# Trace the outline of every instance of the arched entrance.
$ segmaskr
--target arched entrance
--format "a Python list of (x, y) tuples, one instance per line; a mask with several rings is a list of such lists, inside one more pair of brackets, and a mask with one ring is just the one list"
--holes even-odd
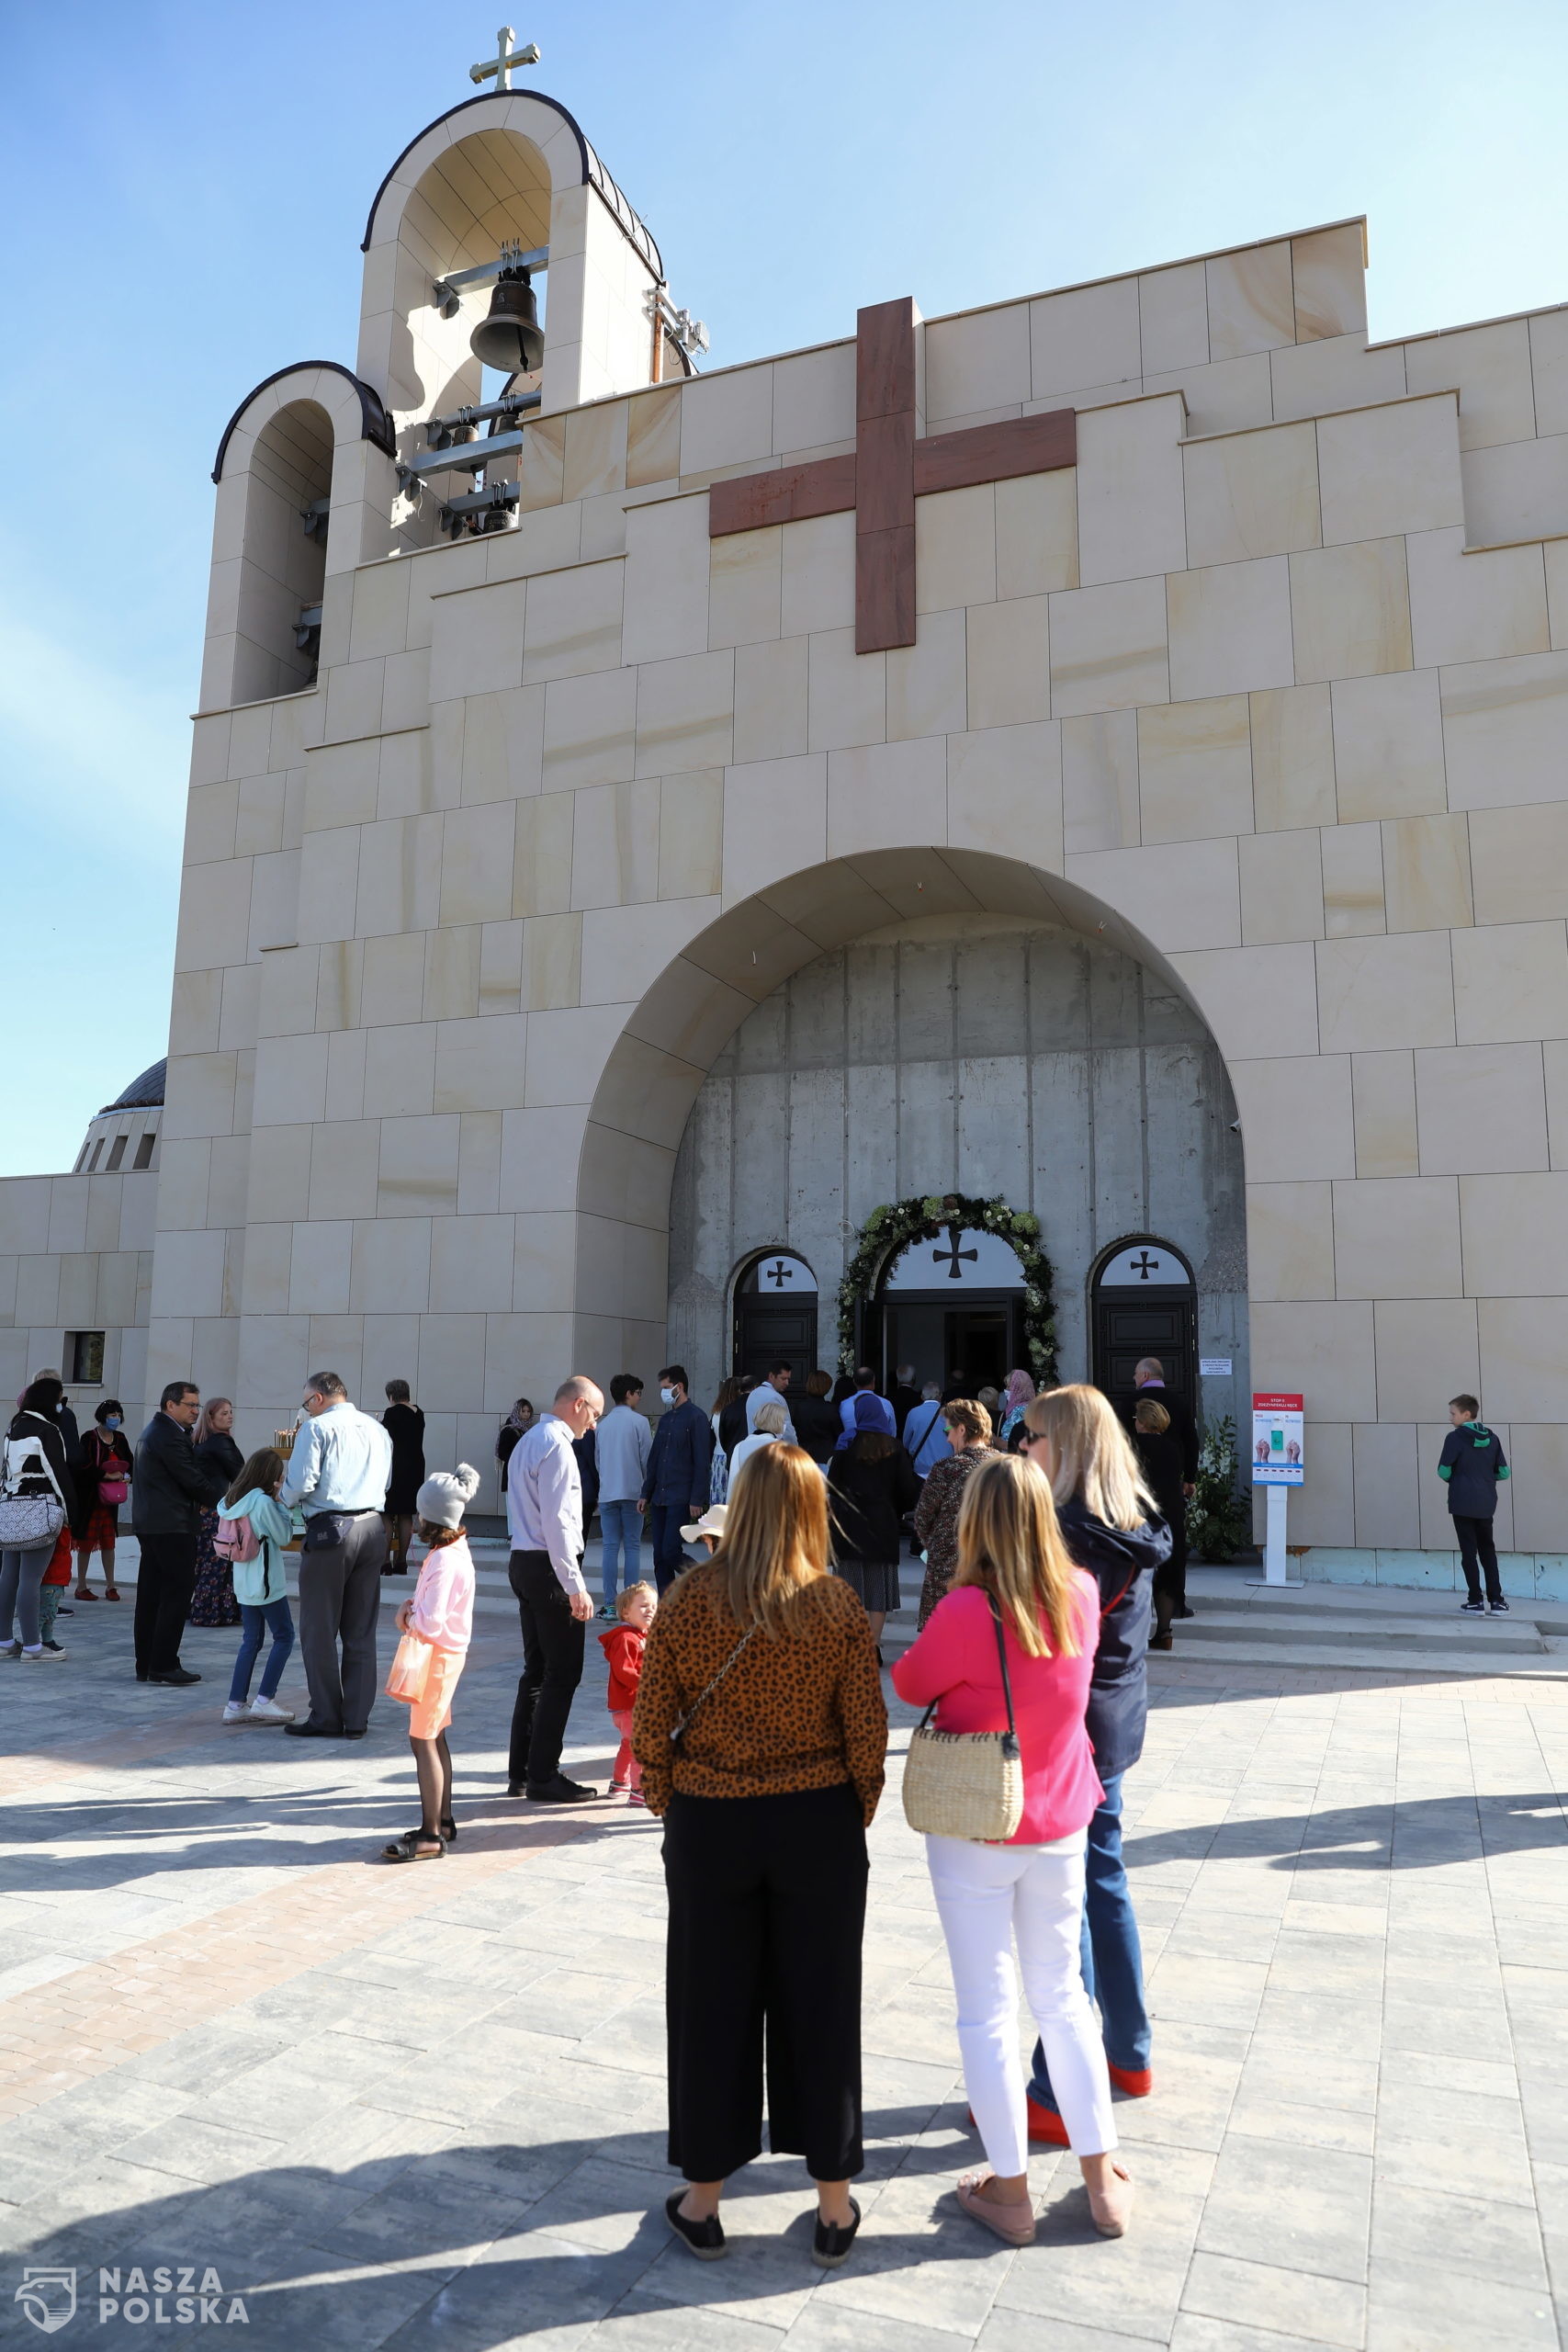
[(1113, 1247), (1095, 1271), (1091, 1287), (1092, 1377), (1121, 1412), (1130, 1412), (1134, 1395), (1134, 1374), (1139, 1361), (1152, 1356), (1161, 1363), (1167, 1385), (1197, 1415), (1200, 1409), (1197, 1293), (1190, 1269), (1181, 1253), (1157, 1238), (1143, 1238)]
[(1011, 1368), (1024, 1363), (1023, 1277), (1016, 1252), (997, 1235), (952, 1223), (937, 1241), (917, 1241), (902, 1251), (885, 1271), (874, 1310), (874, 1346), (868, 1354), (889, 1387), (898, 1365), (912, 1365), (917, 1388), (932, 1380), (973, 1396), (982, 1385), (1000, 1388)]
[(788, 1363), (797, 1386), (816, 1366), (818, 1354), (818, 1296), (815, 1274), (804, 1260), (789, 1251), (769, 1250), (754, 1258), (741, 1272), (734, 1289), (732, 1371), (760, 1380), (780, 1362)]
[[(624, 1264), (622, 1341), (605, 1341), (599, 1309), (589, 1307), (596, 1347), (663, 1348), (691, 1369), (694, 1394), (710, 1396), (735, 1361), (735, 1274), (774, 1249), (811, 1267), (821, 1296), (818, 1350), (828, 1370), (859, 1344), (839, 1329), (835, 1297), (857, 1237), (875, 1207), (916, 1196), (998, 1198), (1036, 1216), (1055, 1275), (1057, 1362), (1064, 1380), (1091, 1374), (1090, 1274), (1113, 1243), (1140, 1233), (1166, 1236), (1195, 1272), (1204, 1351), (1222, 1348), (1236, 1379), (1202, 1397), (1205, 1411), (1229, 1413), (1247, 1377), (1245, 1185), (1236, 1114), (1223, 1055), (1190, 993), (1161, 955), (1103, 902), (1016, 861), (976, 852), (908, 848), (829, 861), (740, 900), (660, 968), (610, 1048), (586, 1126), (579, 1191), (593, 1238), (578, 1276), (585, 1297), (602, 1293), (599, 1267)], [(891, 1363), (911, 1360), (893, 1339)]]

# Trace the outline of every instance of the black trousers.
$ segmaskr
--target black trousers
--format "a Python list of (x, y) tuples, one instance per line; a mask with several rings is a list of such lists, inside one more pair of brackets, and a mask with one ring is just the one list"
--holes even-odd
[(1482, 1600), (1482, 1573), (1484, 1569), (1486, 1600), (1494, 1601), (1503, 1599), (1492, 1518), (1453, 1515), (1452, 1522), (1461, 1555), (1470, 1600)]
[(1153, 1589), (1156, 1599), (1168, 1599), (1176, 1611), (1186, 1605), (1185, 1583), (1188, 1555), (1187, 1513), (1185, 1498), (1179, 1498), (1172, 1504), (1168, 1515), (1172, 1539), (1171, 1552), (1168, 1559), (1154, 1572)]
[(663, 1855), (669, 1902), (667, 1963), (669, 2161), (693, 2181), (726, 2178), (761, 2153), (765, 2067), (770, 2146), (774, 2153), (801, 2154), (814, 2180), (843, 2180), (862, 2171), (861, 1972), (868, 1862), (859, 1797), (848, 1783), (826, 1789), (729, 1800), (674, 1794), (665, 1819)]
[(180, 1665), (179, 1647), (194, 1593), (197, 1537), (193, 1533), (145, 1533), (139, 1536), (140, 1558), (133, 1619), (133, 1636), (136, 1669), (139, 1677), (170, 1672)]
[(521, 1784), (547, 1782), (558, 1771), (572, 1701), (583, 1671), (586, 1626), (571, 1615), (570, 1602), (547, 1551), (513, 1551), (509, 1559), (509, 1578), (519, 1606), (525, 1661), (514, 1706), (510, 1742), (509, 1781)]

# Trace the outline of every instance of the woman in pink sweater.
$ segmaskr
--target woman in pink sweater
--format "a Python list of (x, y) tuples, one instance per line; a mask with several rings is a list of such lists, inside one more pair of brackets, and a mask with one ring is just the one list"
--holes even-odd
[(916, 1642), (891, 1668), (897, 1695), (919, 1707), (937, 1702), (936, 1729), (955, 1734), (1005, 1730), (1009, 1720), (996, 1636), (1001, 1623), (1025, 1785), (1022, 1820), (1010, 1840), (995, 1844), (928, 1835), (928, 1863), (954, 1978), (958, 2035), (970, 2105), (992, 2171), (961, 2177), (956, 2194), (963, 2210), (1011, 2245), (1032, 2242), (1035, 2224), (1028, 2181), (1025, 2085), (1018, 2050), (1013, 1943), (1016, 1937), (1026, 1996), (1043, 2040), (1073, 2150), (1079, 2157), (1095, 2225), (1104, 2235), (1122, 2235), (1131, 2204), (1131, 2179), (1113, 2155), (1117, 2143), (1103, 2045), (1081, 1977), (1079, 1955), (1087, 1829), (1101, 1794), (1084, 1724), (1100, 1616), (1098, 1588), (1066, 1555), (1047, 1480), (1022, 1458), (990, 1455), (968, 1479), (958, 1523), (955, 1577)]
[(382, 1849), (382, 1860), (392, 1864), (439, 1859), (457, 1833), (452, 1812), (452, 1763), (446, 1736), (451, 1718), (451, 1702), (465, 1664), (470, 1639), (475, 1576), (462, 1520), (465, 1506), (478, 1489), (479, 1473), (461, 1463), (453, 1474), (434, 1474), (419, 1487), (414, 1533), (429, 1546), (414, 1593), (398, 1611), (397, 1627), (430, 1645), (429, 1667), (421, 1696), (411, 1704), (410, 1740), (418, 1776), (422, 1812), (421, 1824)]

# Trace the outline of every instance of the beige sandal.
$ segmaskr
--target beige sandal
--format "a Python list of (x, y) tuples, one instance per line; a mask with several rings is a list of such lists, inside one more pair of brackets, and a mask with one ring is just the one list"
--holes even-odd
[(995, 2176), (991, 2173), (961, 2176), (954, 2191), (961, 2209), (1008, 2244), (1017, 2247), (1033, 2243), (1035, 2236), (1035, 2219), (1032, 2201), (1027, 2198), (1004, 2203), (980, 2195), (980, 2191)]
[(1127, 2194), (1120, 2198), (1088, 2190), (1091, 2217), (1097, 2233), (1107, 2238), (1119, 2238), (1126, 2233), (1134, 2199), (1131, 2176), (1123, 2166), (1119, 2164), (1112, 2166), (1112, 2173), (1117, 2181), (1125, 2185)]

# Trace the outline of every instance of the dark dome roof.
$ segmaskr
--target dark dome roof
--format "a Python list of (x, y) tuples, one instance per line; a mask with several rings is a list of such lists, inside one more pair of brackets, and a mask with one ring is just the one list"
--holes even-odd
[(152, 1065), (135, 1079), (112, 1103), (105, 1106), (98, 1115), (116, 1111), (149, 1107), (162, 1107), (164, 1102), (166, 1057)]

